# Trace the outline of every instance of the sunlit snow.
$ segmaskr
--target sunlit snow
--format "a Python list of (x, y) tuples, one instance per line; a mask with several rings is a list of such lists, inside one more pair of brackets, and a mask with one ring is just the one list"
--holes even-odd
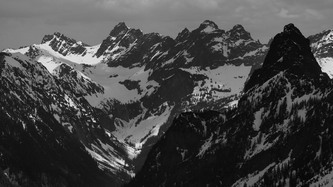
[[(118, 119), (116, 123), (116, 131), (112, 132), (115, 137), (121, 142), (133, 144), (135, 146), (129, 149), (129, 153), (131, 153), (130, 157), (135, 158), (139, 154), (141, 149), (143, 145), (150, 137), (157, 136), (159, 132), (160, 127), (167, 121), (173, 108), (172, 106), (168, 106), (165, 102), (164, 106), (165, 108), (162, 114), (157, 115), (153, 115), (141, 121), (137, 124), (138, 119), (144, 116), (145, 112), (133, 119), (128, 122)], [(161, 105), (160, 110), (163, 110)]]

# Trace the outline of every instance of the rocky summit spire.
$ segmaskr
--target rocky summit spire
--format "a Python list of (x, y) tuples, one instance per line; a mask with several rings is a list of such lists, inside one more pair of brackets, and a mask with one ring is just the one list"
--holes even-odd
[(240, 24), (236, 24), (231, 30), (236, 30), (245, 31), (244, 27)]
[(61, 38), (62, 36), (67, 38), (69, 37), (67, 37), (61, 33), (59, 32), (54, 32), (53, 34), (45, 35), (43, 38), (41, 44), (42, 42), (42, 44), (52, 40), (54, 38)]
[(260, 85), (280, 72), (285, 70), (299, 76), (306, 76), (315, 78), (320, 76), (322, 72), (320, 67), (314, 57), (311, 51), (309, 40), (303, 36), (299, 29), (292, 24), (289, 24), (284, 27), (284, 31), (276, 35), (271, 43), (270, 48), (267, 54), (263, 64), (262, 68), (255, 71), (249, 80), (244, 89), (246, 91), (256, 85)]
[(217, 25), (212, 21), (208, 20), (206, 20), (202, 23), (201, 23), (198, 29), (202, 31), (203, 30), (212, 31), (217, 30), (219, 29)]
[(302, 35), (302, 34), (298, 28), (294, 26), (296, 25), (293, 24), (291, 23), (284, 26), (284, 28), (283, 33), (287, 34), (290, 33), (288, 34), (293, 34)]
[(186, 27), (185, 29), (184, 29), (180, 32), (176, 38), (176, 41), (183, 41), (184, 40), (189, 36), (190, 32)]
[(54, 35), (45, 35), (42, 40), (41, 43), (42, 44), (43, 44), (51, 40), (52, 40)]
[(243, 26), (239, 24), (236, 24), (232, 29), (228, 31), (229, 34), (231, 38), (234, 38), (236, 40), (241, 39), (245, 40), (249, 40), (252, 39), (252, 38), (249, 32), (247, 32)]
[(128, 31), (129, 29), (124, 22), (119, 22), (121, 23), (118, 23), (110, 33), (109, 35), (115, 37), (118, 35), (122, 34)]
[(204, 22), (199, 25), (202, 26), (206, 26), (204, 27), (210, 26), (216, 29), (218, 29), (218, 26), (216, 25), (217, 24), (210, 20), (205, 20)]
[[(59, 42), (65, 41), (66, 42), (74, 43), (78, 42), (76, 40), (65, 35), (59, 32), (54, 32), (53, 34), (49, 35), (45, 35), (43, 38), (41, 44), (42, 42), (42, 44), (52, 40), (52, 39), (56, 38), (60, 41)], [(86, 45), (88, 44), (83, 44)]]
[(270, 46), (270, 49), (263, 64), (263, 67), (278, 66), (282, 66), (286, 68), (298, 65), (311, 67), (313, 72), (316, 73), (320, 72), (320, 68), (313, 56), (309, 44), (309, 40), (303, 36), (299, 29), (292, 24), (287, 24), (284, 28), (283, 32), (280, 33), (275, 36)]

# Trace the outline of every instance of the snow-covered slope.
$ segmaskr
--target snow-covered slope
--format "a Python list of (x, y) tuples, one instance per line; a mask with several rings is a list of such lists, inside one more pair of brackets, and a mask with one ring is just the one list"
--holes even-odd
[(232, 98), (236, 97), (240, 95), (243, 89), (243, 87), (250, 73), (252, 66), (246, 66), (242, 64), (238, 66), (232, 64), (228, 65), (227, 64), (214, 69), (200, 69), (195, 67), (187, 69), (182, 70), (189, 72), (194, 75), (201, 75), (207, 78), (199, 81), (198, 81), (190, 97), (190, 102), (187, 103), (188, 107), (198, 105), (198, 103), (207, 103), (213, 101), (219, 100), (225, 98)]
[(325, 30), (325, 31), (309, 37), (311, 43), (311, 47), (316, 59), (321, 67), (323, 72), (327, 73), (332, 79), (333, 75), (333, 30)]
[[(127, 153), (124, 145), (115, 139), (104, 126), (111, 122), (107, 114), (90, 106), (83, 96), (103, 91), (102, 87), (92, 82), (67, 65), (61, 65), (57, 71), (57, 76), (50, 74), (46, 68), (40, 63), (32, 60), (26, 56), (19, 53), (10, 54), (1, 52), (0, 58), (1, 104), (0, 112), (2, 123), (0, 129), (2, 136), (0, 153), (1, 157), (0, 161), (5, 173), (9, 180), (25, 186), (33, 186), (44, 183), (49, 184), (90, 186), (97, 184), (103, 186), (111, 184), (118, 185), (129, 178), (128, 175), (132, 173), (132, 166), (126, 163)], [(100, 158), (107, 158), (108, 162), (106, 162)]]
[[(88, 46), (81, 42), (77, 42), (74, 40), (67, 37), (62, 34), (56, 32), (52, 35), (46, 35), (43, 39), (41, 44), (36, 44), (18, 49), (5, 49), (4, 52), (14, 53), (17, 52), (24, 54), (38, 61), (43, 63), (46, 67), (52, 62), (57, 64), (57, 62), (67, 61), (80, 64), (85, 64), (92, 65), (100, 63), (104, 58), (96, 58), (95, 54), (101, 45), (92, 46)], [(52, 69), (47, 68), (51, 71)]]

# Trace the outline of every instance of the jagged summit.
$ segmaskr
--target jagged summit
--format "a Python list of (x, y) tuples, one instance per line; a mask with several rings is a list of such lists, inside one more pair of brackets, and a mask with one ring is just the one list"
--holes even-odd
[(41, 44), (43, 44), (53, 39), (54, 35), (50, 34), (52, 35), (45, 35), (42, 39)]
[(245, 30), (243, 26), (240, 24), (236, 24), (236, 26), (235, 24), (231, 30)]
[(63, 41), (71, 43), (71, 44), (76, 43), (80, 45), (86, 46), (90, 46), (87, 44), (83, 43), (80, 41), (78, 41), (65, 35), (64, 34), (57, 31), (50, 35), (45, 35), (42, 40), (41, 44), (45, 43), (52, 40), (52, 39), (57, 38), (57, 40), (61, 42)]
[(124, 22), (121, 22), (117, 24), (110, 33), (109, 35), (115, 37), (118, 35), (119, 35), (126, 32), (130, 29)]
[(198, 29), (202, 31), (209, 32), (214, 31), (219, 29), (217, 25), (217, 24), (212, 21), (208, 20), (206, 20), (202, 23), (201, 23)]
[(135, 41), (137, 41), (143, 38), (144, 34), (143, 34), (142, 30), (138, 29), (130, 28), (123, 22), (119, 22), (114, 28), (106, 39), (104, 39), (100, 46), (100, 47), (95, 54), (96, 57), (100, 57), (100, 56), (109, 54), (115, 52), (111, 50), (117, 48), (121, 48), (120, 49), (115, 51), (128, 49), (132, 43), (133, 45)]
[[(69, 37), (59, 32), (54, 32), (54, 34), (50, 35), (45, 35), (42, 40), (41, 44), (50, 46), (53, 50), (65, 56), (69, 55), (70, 54), (74, 54), (78, 55), (78, 54), (82, 55), (86, 50), (86, 47), (90, 47), (91, 46), (87, 44)], [(50, 42), (47, 44), (45, 43)]]
[(53, 35), (58, 37), (65, 36), (65, 35), (57, 31), (56, 32), (55, 31)]
[(227, 32), (228, 33), (229, 33), (231, 37), (237, 40), (239, 39), (248, 40), (252, 40), (252, 38), (249, 32), (247, 32), (243, 26), (239, 24), (236, 24), (232, 29)]
[(218, 27), (216, 23), (210, 20), (205, 20), (204, 22), (199, 25), (202, 26), (211, 26), (215, 28), (216, 29), (218, 29)]
[(295, 26), (293, 23), (290, 23), (286, 25), (285, 24), (283, 32), (285, 33), (294, 34), (302, 35), (302, 34), (298, 28), (296, 27)]
[(57, 31), (55, 32), (53, 34), (45, 35), (43, 38), (41, 44), (42, 42), (42, 44), (47, 42), (53, 39), (54, 37), (59, 38), (63, 37), (68, 38), (70, 38), (61, 33)]
[(284, 27), (284, 31), (276, 35), (271, 43), (270, 48), (263, 63), (262, 68), (255, 71), (245, 86), (244, 90), (246, 91), (256, 85), (260, 85), (280, 72), (287, 70), (292, 73), (301, 76), (318, 77), (322, 74), (321, 69), (313, 55), (311, 51), (310, 44), (309, 40), (303, 36), (299, 29), (292, 24), (289, 24)]
[[(299, 29), (292, 24), (287, 24), (284, 28), (283, 32), (280, 33), (275, 36), (270, 46), (270, 49), (264, 62), (263, 67), (273, 66), (278, 63), (279, 65), (282, 62), (288, 62), (289, 66), (297, 64), (302, 64), (306, 65), (311, 66), (316, 70), (320, 70), (320, 68), (313, 57), (309, 44), (309, 40), (303, 36)], [(300, 56), (309, 57), (306, 59), (300, 58)], [(301, 61), (304, 63), (299, 63)]]
[(184, 29), (180, 32), (176, 38), (176, 41), (183, 41), (184, 40), (189, 36), (190, 32), (186, 27), (185, 29)]

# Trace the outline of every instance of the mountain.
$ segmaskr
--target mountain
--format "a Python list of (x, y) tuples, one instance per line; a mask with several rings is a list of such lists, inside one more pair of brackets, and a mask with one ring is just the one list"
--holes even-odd
[(284, 27), (284, 32), (281, 33), (275, 36), (271, 44), (270, 49), (265, 58), (262, 68), (255, 72), (253, 74), (247, 83), (245, 87), (244, 92), (248, 90), (256, 84), (262, 84), (268, 80), (279, 72), (291, 69), (294, 73), (298, 72), (301, 74), (305, 74), (309, 77), (317, 76), (321, 73), (321, 69), (313, 55), (311, 51), (310, 44), (309, 40), (305, 40), (303, 35), (300, 32), (293, 24), (289, 24)]
[[(106, 180), (116, 186), (128, 181), (142, 166), (150, 149), (167, 130), (176, 116), (185, 111), (197, 111), (210, 109), (225, 110), (237, 103), (246, 81), (253, 70), (261, 66), (268, 47), (252, 39), (251, 35), (239, 24), (227, 31), (221, 29), (213, 22), (206, 20), (193, 30), (184, 29), (175, 39), (155, 33), (144, 34), (141, 30), (130, 28), (123, 22), (119, 23), (100, 44), (92, 46), (68, 37), (58, 32), (43, 37), (41, 44), (35, 44), (17, 49), (5, 49), (3, 64), (11, 63), (1, 73), (2, 80), (9, 83), (3, 83), (5, 96), (1, 111), (4, 115), (9, 114), (8, 121), (15, 121), (22, 132), (19, 136), (30, 136), (30, 130), (24, 130), (23, 124), (30, 124), (31, 129), (37, 128), (36, 123), (39, 119), (46, 129), (58, 128), (61, 135), (75, 142), (81, 154), (93, 161), (96, 175), (102, 174), (101, 181)], [(16, 181), (33, 180), (30, 176), (18, 179), (21, 172), (28, 174), (31, 167), (21, 167), (29, 161), (25, 160), (18, 164), (9, 164), (5, 160), (2, 166), (5, 176), (9, 176), (8, 170)], [(15, 154), (21, 147), (9, 150), (10, 145), (2, 151), (7, 153), (6, 159)], [(47, 149), (44, 157), (51, 160), (52, 151)], [(10, 133), (3, 127), (9, 138), (16, 138), (14, 134)], [(48, 180), (57, 174), (45, 172)], [(44, 169), (36, 170), (36, 176), (41, 176)], [(30, 157), (36, 160), (40, 149), (36, 149), (36, 154)], [(53, 137), (52, 130), (46, 130), (45, 134)], [(58, 138), (49, 138), (52, 143), (57, 144)], [(38, 185), (44, 177), (35, 177)], [(74, 155), (65, 148), (63, 154)], [(54, 162), (62, 164), (62, 160), (54, 158)], [(37, 134), (30, 139), (39, 139), (41, 135)], [(30, 114), (34, 116), (35, 121), (29, 118)], [(13, 105), (8, 101), (20, 102)], [(37, 143), (30, 146), (41, 146)], [(42, 142), (43, 147), (49, 144)], [(64, 172), (71, 176), (72, 172)], [(78, 162), (83, 160), (78, 157)]]
[(183, 113), (176, 117), (168, 130), (153, 147), (149, 153), (144, 165), (134, 178), (127, 186), (329, 186), (333, 184), (332, 170), (333, 166), (332, 153), (332, 131), (331, 124), (333, 123), (332, 98), (333, 85), (327, 74), (320, 72), (321, 68), (318, 64), (311, 50), (310, 42), (292, 23), (285, 26), (283, 31), (275, 36), (261, 68), (254, 71), (245, 86), (243, 95), (238, 102), (238, 107), (225, 111), (216, 112), (212, 111)]
[(309, 39), (311, 43), (312, 52), (313, 52), (319, 64), (322, 68), (322, 71), (326, 73), (332, 78), (333, 76), (333, 67), (332, 69), (333, 63), (333, 30), (326, 30), (322, 32), (314, 35), (309, 36)]
[[(0, 113), (2, 122), (0, 129), (1, 133), (0, 160), (2, 171), (14, 186), (39, 186), (43, 184), (49, 186), (89, 186), (93, 185), (106, 186), (112, 183), (116, 185), (128, 179), (128, 174), (131, 170), (126, 163), (127, 154), (124, 145), (114, 139), (106, 129), (102, 128), (103, 120), (108, 118), (107, 114), (94, 108), (84, 99), (83, 95), (103, 91), (100, 87), (74, 70), (62, 65), (59, 67), (57, 76), (51, 75), (43, 65), (19, 53), (10, 54), (1, 52), (0, 56), (1, 69), (0, 73), (1, 107)], [(103, 172), (100, 168), (106, 168), (114, 173)], [(99, 160), (98, 165), (93, 158)], [(82, 89), (90, 92), (81, 92)], [(75, 83), (80, 81), (82, 84)]]

